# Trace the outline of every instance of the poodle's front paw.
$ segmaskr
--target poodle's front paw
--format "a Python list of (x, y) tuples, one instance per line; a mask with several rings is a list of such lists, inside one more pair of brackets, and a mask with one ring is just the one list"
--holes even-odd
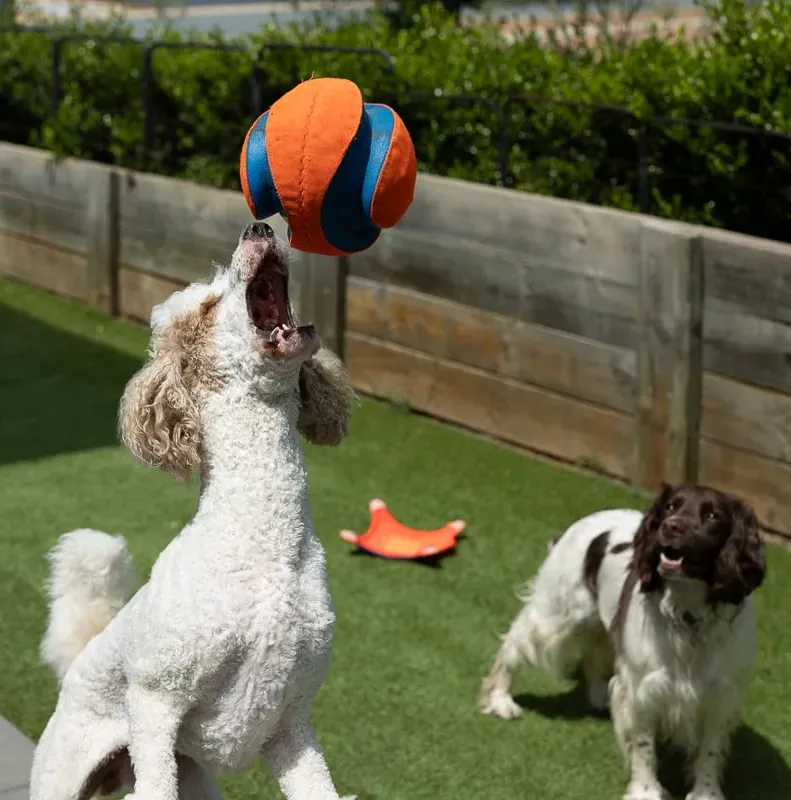
[(483, 714), (497, 716), (503, 719), (509, 720), (516, 719), (522, 716), (523, 710), (507, 692), (499, 690), (494, 690), (486, 697), (482, 697), (481, 704), (481, 710)]
[(690, 793), (687, 794), (685, 800), (725, 800), (725, 796), (721, 789), (718, 785), (705, 783), (700, 786), (695, 786)]
[(660, 785), (656, 782), (638, 781), (633, 780), (629, 784), (625, 794), (623, 800), (664, 800), (665, 795)]

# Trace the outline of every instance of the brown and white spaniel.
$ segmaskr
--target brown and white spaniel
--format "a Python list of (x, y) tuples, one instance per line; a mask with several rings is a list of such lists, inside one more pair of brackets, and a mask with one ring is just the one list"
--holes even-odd
[(752, 593), (765, 578), (765, 554), (754, 511), (740, 499), (703, 485), (664, 485), (645, 515), (635, 510), (605, 510), (576, 521), (554, 544), (523, 599), (524, 605), (504, 639), (490, 675), (484, 680), (480, 700), (482, 712), (512, 719), (523, 713), (509, 692), (515, 672), (522, 663), (540, 666), (564, 678), (582, 674), (592, 706), (602, 709), (609, 705), (615, 731), (629, 767), (629, 782), (623, 800), (661, 800), (663, 793), (657, 774), (657, 744), (664, 740), (682, 748), (689, 758), (692, 784), (686, 800), (723, 800), (721, 778), (731, 735), (740, 720), (741, 705), (756, 653), (756, 624)]

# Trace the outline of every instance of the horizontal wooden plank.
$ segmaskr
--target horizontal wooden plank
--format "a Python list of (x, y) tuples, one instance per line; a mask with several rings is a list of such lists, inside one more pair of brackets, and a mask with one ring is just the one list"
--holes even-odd
[(122, 316), (148, 323), (152, 309), (156, 305), (164, 301), (175, 291), (184, 287), (184, 283), (170, 280), (128, 268), (120, 268), (118, 279), (119, 303), (119, 311)]
[(15, 194), (8, 192), (0, 188), (0, 233), (34, 239), (59, 248), (82, 254), (87, 253), (86, 218), (86, 209), (84, 204), (68, 204), (51, 200), (48, 196)]
[(108, 167), (84, 160), (60, 158), (44, 150), (0, 142), (0, 191), (36, 198), (45, 199), (53, 204), (70, 205), (76, 211), (84, 207), (91, 183), (97, 169), (111, 169)]
[(630, 414), (634, 411), (635, 356), (633, 352), (537, 325), (523, 322), (407, 289), (353, 277), (347, 283), (347, 324), (349, 330), (466, 365), (539, 386)]
[(522, 253), (501, 249), (437, 232), (422, 232), (400, 227), (383, 232), (378, 243), (368, 250), (350, 257), (350, 273), (355, 276), (379, 281), (441, 297), (452, 301), (619, 346), (630, 347), (634, 343), (636, 296), (636, 287), (598, 276), (576, 273)]
[(361, 392), (399, 402), (406, 402), (414, 409), (511, 443), (575, 463), (582, 463), (616, 476), (627, 477), (631, 474), (632, 424), (627, 416), (553, 393), (545, 390), (354, 333), (348, 333), (346, 340), (347, 363), (354, 386)]
[(0, 234), (0, 274), (66, 297), (86, 301), (88, 295), (87, 266), (85, 257), (68, 251), (61, 250), (38, 241)]
[(504, 251), (521, 254), (525, 261), (586, 276), (635, 286), (637, 282), (636, 266), (639, 262), (641, 218), (637, 215), (600, 207), (507, 189), (429, 175), (420, 174), (413, 203), (397, 230), (423, 232), (433, 236), (438, 233), (458, 242), (462, 248), (471, 240), (495, 251)]
[(747, 383), (786, 393), (791, 393), (791, 326), (781, 322), (762, 318), (745, 312), (732, 303), (708, 298), (704, 306), (703, 334), (704, 338), (704, 369)]
[(785, 323), (791, 323), (791, 245), (725, 231), (706, 229), (703, 234), (704, 257), (707, 296), (731, 303), (745, 313)]
[(704, 373), (702, 434), (711, 440), (773, 459), (791, 463), (791, 396), (754, 387), (712, 373)]
[(700, 481), (742, 497), (753, 505), (762, 525), (770, 529), (787, 535), (791, 534), (791, 493), (787, 490), (791, 483), (791, 466), (714, 442), (705, 438), (701, 440), (700, 457)]
[[(243, 227), (251, 221), (250, 212), (241, 193), (203, 187), (184, 181), (139, 173), (125, 173), (121, 186), (120, 209), (120, 262), (126, 266), (177, 281), (190, 282), (211, 275), (212, 263), (228, 263)], [(268, 220), (278, 235), (286, 237), (286, 223), (278, 217)]]

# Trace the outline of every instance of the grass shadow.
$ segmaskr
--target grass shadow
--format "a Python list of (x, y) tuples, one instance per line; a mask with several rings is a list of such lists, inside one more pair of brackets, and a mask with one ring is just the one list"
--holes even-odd
[[(748, 726), (743, 725), (734, 734), (724, 778), (724, 786), (728, 800), (788, 800), (791, 796), (791, 769), (779, 751), (763, 736)], [(537, 714), (548, 719), (580, 720), (594, 718), (608, 721), (610, 714), (592, 709), (586, 698), (584, 686), (578, 683), (571, 691), (562, 694), (542, 696), (526, 694), (517, 695), (514, 699), (525, 711)], [(660, 757), (660, 767), (659, 776), (662, 784), (674, 798), (684, 798), (690, 787), (686, 778), (686, 768), (683, 756), (679, 752), (663, 748)]]
[(113, 349), (50, 326), (16, 309), (0, 303), (0, 463), (10, 463), (117, 444), (116, 422), (117, 408), (126, 381), (141, 364), (137, 359)]
[(605, 720), (609, 718), (608, 712), (594, 709), (590, 704), (586, 696), (584, 687), (580, 682), (570, 691), (563, 694), (551, 695), (541, 695), (521, 694), (514, 697), (515, 701), (526, 711), (537, 714), (548, 719), (556, 719), (577, 720), (593, 718)]
[[(724, 791), (729, 800), (787, 800), (791, 795), (791, 769), (783, 757), (766, 738), (748, 726), (743, 725), (736, 731), (731, 742), (730, 756), (724, 774)], [(675, 798), (684, 798), (691, 787), (686, 777), (686, 769), (683, 756), (676, 751), (664, 751), (661, 756), (660, 780)]]

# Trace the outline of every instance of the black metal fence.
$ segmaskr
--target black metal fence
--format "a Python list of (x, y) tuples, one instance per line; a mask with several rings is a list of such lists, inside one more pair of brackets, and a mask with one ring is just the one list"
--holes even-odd
[[(74, 43), (108, 44), (139, 48), (139, 97), (134, 100), (142, 105), (142, 120), (135, 167), (155, 168), (152, 158), (158, 149), (158, 65), (164, 52), (208, 50), (238, 54), (248, 63), (241, 112), (249, 117), (238, 122), (245, 127), (289, 87), (270, 79), (262, 62), (267, 52), (280, 51), (346, 54), (379, 62), (388, 85), (374, 99), (391, 105), (402, 115), (418, 146), (430, 140), (431, 128), (443, 111), (464, 109), (472, 115), (465, 126), (438, 146), (433, 138), (431, 147), (445, 147), (449, 152), (434, 159), (451, 165), (476, 167), (478, 179), (495, 184), (700, 222), (710, 222), (772, 238), (791, 240), (791, 133), (762, 130), (740, 124), (662, 116), (641, 117), (623, 106), (585, 103), (526, 94), (494, 98), (471, 94), (450, 95), (397, 88), (392, 54), (380, 49), (276, 42), (264, 44), (257, 52), (236, 44), (173, 41), (139, 42), (124, 36), (56, 33), (46, 28), (3, 28), (0, 33), (48, 37), (51, 56), (50, 114), (57, 115), (63, 101), (64, 51)], [(0, 137), (26, 142), (42, 121), (4, 114), (4, 98), (0, 92)], [(486, 143), (489, 160), (483, 160), (474, 140), (464, 141), (465, 132), (475, 128)], [(230, 141), (228, 158), (240, 142)], [(766, 210), (756, 215), (756, 205)]]

